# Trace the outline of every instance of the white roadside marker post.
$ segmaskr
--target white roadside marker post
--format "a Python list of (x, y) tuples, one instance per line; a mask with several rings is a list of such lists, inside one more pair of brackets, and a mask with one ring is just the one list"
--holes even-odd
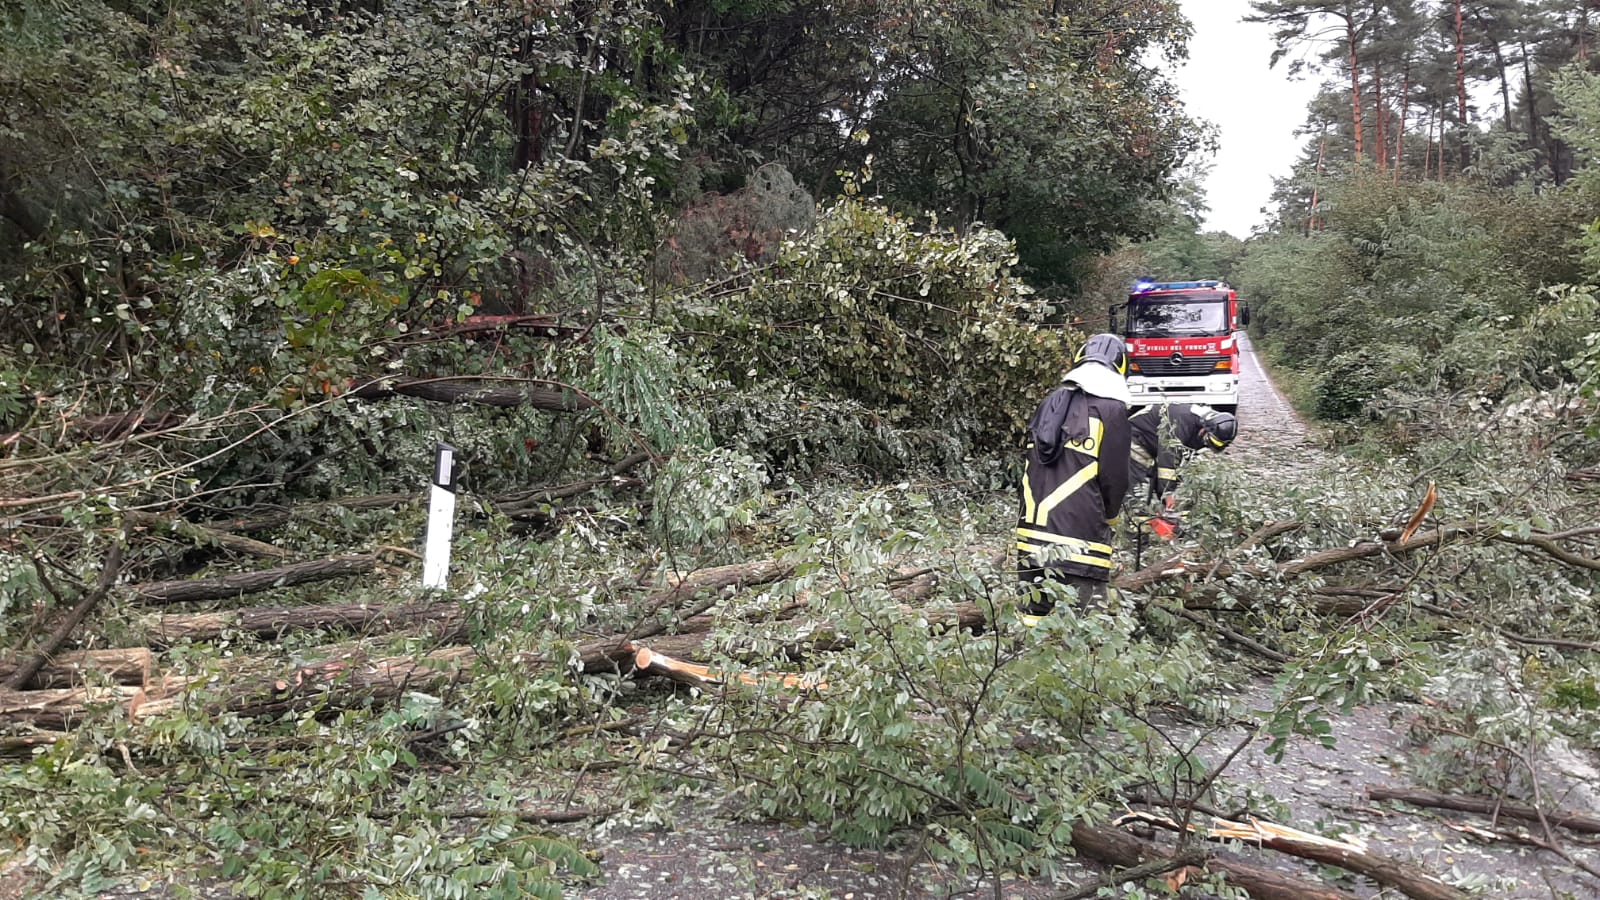
[(440, 441), (437, 445), (431, 491), (424, 557), (422, 583), (424, 589), (445, 588), (449, 562), (456, 489), (454, 467), (456, 448)]

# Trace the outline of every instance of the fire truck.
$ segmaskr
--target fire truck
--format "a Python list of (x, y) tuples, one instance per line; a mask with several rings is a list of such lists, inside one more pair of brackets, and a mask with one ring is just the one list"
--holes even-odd
[(1237, 332), (1249, 322), (1249, 307), (1238, 300), (1236, 291), (1219, 280), (1173, 282), (1141, 281), (1135, 284), (1126, 303), (1110, 307), (1110, 330), (1125, 337), (1130, 357), (1127, 383), (1135, 407), (1176, 402), (1204, 403), (1226, 412), (1237, 413), (1240, 365), (1240, 350)]

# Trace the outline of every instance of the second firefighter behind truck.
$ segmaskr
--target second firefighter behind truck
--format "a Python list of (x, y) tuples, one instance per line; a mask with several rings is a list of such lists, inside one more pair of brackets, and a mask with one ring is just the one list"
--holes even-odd
[(1099, 334), (1086, 341), (1060, 386), (1037, 407), (1030, 422), (1017, 535), (1020, 575), (1026, 592), (1022, 604), (1023, 621), (1032, 624), (1055, 608), (1047, 582), (1061, 583), (1079, 604), (1104, 603), (1112, 570), (1112, 522), (1119, 512), (1129, 485), (1130, 434), (1127, 411), (1130, 398), (1126, 386), (1127, 356), (1124, 342), (1114, 334)]

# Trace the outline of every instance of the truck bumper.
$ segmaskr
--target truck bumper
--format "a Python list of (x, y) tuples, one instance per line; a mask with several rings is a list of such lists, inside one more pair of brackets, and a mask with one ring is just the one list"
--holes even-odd
[(1148, 378), (1140, 376), (1129, 376), (1127, 383), (1133, 406), (1140, 406), (1175, 403), (1198, 403), (1213, 406), (1237, 406), (1239, 393), (1238, 389), (1239, 379), (1236, 373), (1195, 378)]

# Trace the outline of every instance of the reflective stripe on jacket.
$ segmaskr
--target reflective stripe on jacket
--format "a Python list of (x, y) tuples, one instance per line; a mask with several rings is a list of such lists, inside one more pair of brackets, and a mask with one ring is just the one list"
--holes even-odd
[[(1071, 404), (1087, 403), (1087, 433), (1075, 439), (1063, 432), (1059, 445), (1048, 456), (1030, 439), (1022, 487), (1017, 534), (1017, 547), (1024, 580), (1031, 580), (1049, 571), (1107, 581), (1112, 569), (1112, 530), (1108, 522), (1119, 511), (1129, 485), (1130, 438), (1126, 407), (1121, 401), (1083, 393)], [(1078, 391), (1071, 386), (1060, 388), (1039, 407), (1042, 412), (1052, 400), (1061, 401), (1060, 391)]]

